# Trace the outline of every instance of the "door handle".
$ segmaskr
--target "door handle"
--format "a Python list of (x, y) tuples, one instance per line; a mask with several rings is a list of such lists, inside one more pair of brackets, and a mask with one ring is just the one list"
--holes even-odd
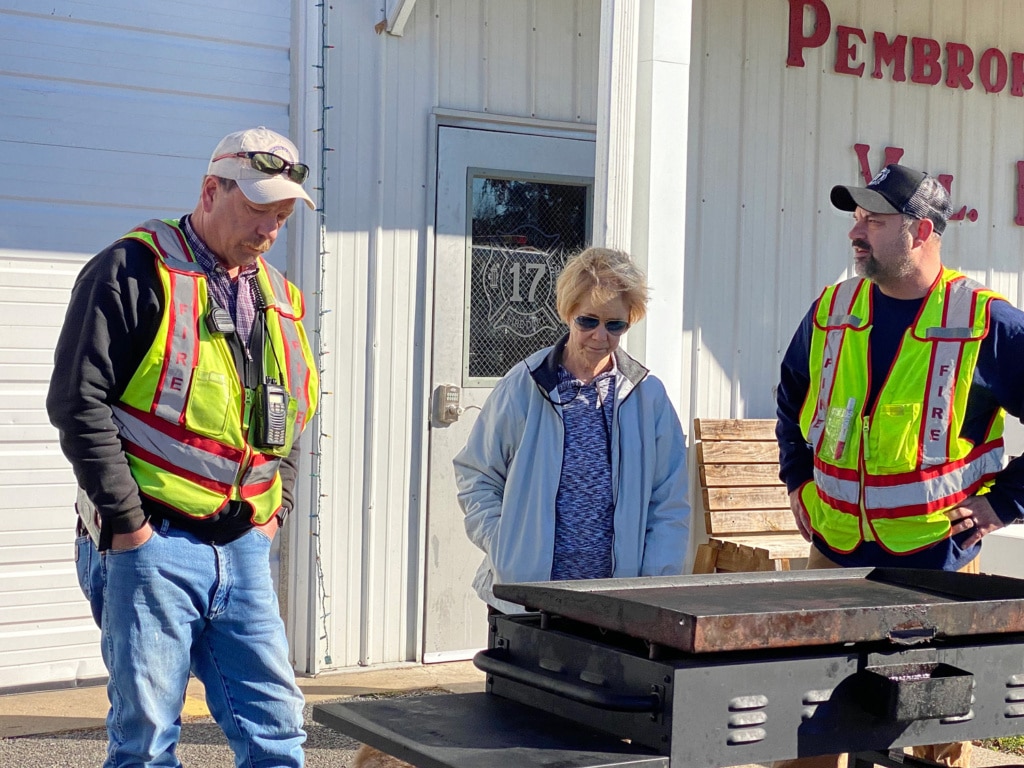
[(458, 385), (450, 384), (442, 384), (435, 387), (432, 408), (432, 417), (435, 424), (445, 426), (457, 422), (464, 409), (461, 406), (461, 389)]

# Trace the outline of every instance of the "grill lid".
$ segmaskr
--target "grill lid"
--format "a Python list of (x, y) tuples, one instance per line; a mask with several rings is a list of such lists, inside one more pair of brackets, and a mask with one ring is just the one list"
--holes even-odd
[(690, 653), (769, 649), (886, 640), (904, 645), (936, 638), (1024, 631), (1024, 579), (917, 569), (862, 568), (791, 572), (726, 574), (493, 585), (498, 598)]

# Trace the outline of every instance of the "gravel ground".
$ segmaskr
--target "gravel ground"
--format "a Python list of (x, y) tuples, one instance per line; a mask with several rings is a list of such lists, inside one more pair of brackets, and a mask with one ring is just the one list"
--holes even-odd
[[(67, 768), (83, 766), (102, 766), (106, 750), (106, 732), (102, 729), (89, 729), (47, 735), (0, 739), (0, 765), (4, 768)], [(234, 768), (233, 756), (221, 729), (209, 718), (198, 718), (184, 722), (178, 752), (182, 764), (188, 768)], [(304, 710), (307, 734), (306, 751), (306, 765), (310, 768), (347, 768), (359, 746), (358, 742), (313, 721), (311, 703)], [(1018, 756), (996, 752), (975, 746), (971, 765), (975, 768), (994, 768), (998, 766), (1013, 766), (1019, 768), (1024, 761)], [(439, 690), (421, 690), (407, 695), (431, 695), (443, 692)], [(331, 701), (351, 700), (350, 696)], [(759, 766), (745, 766), (742, 768), (763, 768)]]
[[(102, 729), (91, 729), (39, 736), (0, 739), (0, 766), (7, 768), (66, 768), (82, 766), (101, 766), (106, 755), (106, 732)], [(200, 718), (184, 722), (178, 755), (183, 765), (192, 768), (234, 768), (233, 755), (222, 732), (211, 718)], [(305, 707), (305, 719), (308, 736), (306, 744), (306, 765), (312, 768), (347, 768), (360, 743), (312, 721), (312, 704)]]

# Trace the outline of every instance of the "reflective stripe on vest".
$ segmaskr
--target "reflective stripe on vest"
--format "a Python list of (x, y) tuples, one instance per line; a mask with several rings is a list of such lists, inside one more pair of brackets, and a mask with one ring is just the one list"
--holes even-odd
[[(171, 471), (187, 480), (230, 497), (239, 474), (249, 459), (249, 452), (212, 440), (198, 437), (192, 433), (132, 408), (124, 405), (113, 407), (113, 419), (124, 445), (125, 452), (157, 467)], [(264, 492), (277, 478), (281, 460), (277, 457), (258, 453), (252, 455), (250, 464), (239, 485), (241, 498), (249, 498)]]
[(908, 475), (871, 477), (865, 486), (864, 493), (865, 507), (873, 517), (894, 518), (925, 514), (957, 505), (980, 488), (982, 484), (1002, 469), (1003, 450), (1001, 444), (980, 448), (962, 461), (949, 464), (933, 477), (914, 480), (920, 473), (907, 473), (911, 479), (900, 481)]
[[(310, 407), (308, 395), (308, 386), (310, 373), (302, 352), (302, 346), (297, 327), (291, 323), (279, 323), (284, 341), (285, 365), (288, 371), (291, 395), (297, 401), (297, 425), (300, 429), (305, 424)], [(289, 319), (297, 319), (297, 314), (290, 297), (287, 284), (280, 272), (267, 270), (267, 274), (273, 291), (274, 303), (272, 307)]]
[[(921, 471), (888, 476), (872, 475), (863, 478), (864, 508), (870, 516), (892, 518), (923, 514), (956, 505), (975, 492), (1002, 468), (1003, 448), (1001, 443), (984, 446), (963, 460), (947, 464), (931, 476), (923, 477)], [(821, 496), (837, 510), (855, 515), (859, 515), (861, 482), (858, 478), (842, 477), (835, 475), (836, 468), (816, 461), (814, 472), (814, 482)]]
[(847, 327), (858, 326), (862, 320), (851, 312), (861, 286), (857, 281), (845, 281), (837, 286), (833, 295), (827, 325), (829, 329), (826, 333), (824, 360), (828, 361), (822, 368), (820, 380), (819, 393), (815, 414), (810, 427), (810, 445), (817, 447), (820, 443), (824, 431), (826, 412), (834, 386), (838, 360), (844, 333)]
[(815, 485), (820, 495), (828, 501), (835, 508), (849, 514), (860, 515), (861, 480), (855, 472), (852, 477), (842, 478), (824, 471), (837, 469), (816, 461), (813, 473)]
[(187, 473), (190, 479), (214, 490), (230, 493), (246, 456), (246, 452), (209, 439), (198, 437), (192, 433), (128, 406), (118, 405), (113, 408), (113, 419), (119, 430), (120, 437), (126, 442), (125, 451), (151, 463)]
[(950, 452), (951, 431), (954, 387), (958, 367), (957, 363), (963, 342), (974, 338), (973, 322), (976, 306), (976, 291), (983, 286), (967, 278), (951, 281), (946, 299), (946, 317), (944, 326), (927, 329), (926, 338), (944, 340), (935, 342), (927, 389), (928, 397), (924, 419), (924, 434), (933, 438), (922, 441), (922, 467), (928, 467), (944, 464)]
[(165, 364), (154, 400), (154, 412), (163, 419), (177, 423), (184, 423), (184, 412), (194, 370), (194, 363), (199, 353), (199, 339), (196, 331), (199, 313), (199, 300), (195, 277), (206, 275), (200, 265), (192, 261), (182, 233), (176, 228), (160, 220), (149, 220), (132, 232), (148, 234), (165, 256), (175, 261), (175, 269), (189, 274), (170, 271), (170, 294), (167, 298), (171, 330)]

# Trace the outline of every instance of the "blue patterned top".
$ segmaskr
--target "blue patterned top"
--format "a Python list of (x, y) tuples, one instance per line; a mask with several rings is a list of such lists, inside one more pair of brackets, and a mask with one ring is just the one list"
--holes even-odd
[(615, 369), (599, 374), (590, 384), (584, 384), (560, 365), (558, 389), (564, 427), (563, 461), (555, 505), (554, 553), (551, 580), (606, 578), (612, 575), (614, 565), (612, 556), (614, 508), (611, 465), (611, 435), (615, 393)]

